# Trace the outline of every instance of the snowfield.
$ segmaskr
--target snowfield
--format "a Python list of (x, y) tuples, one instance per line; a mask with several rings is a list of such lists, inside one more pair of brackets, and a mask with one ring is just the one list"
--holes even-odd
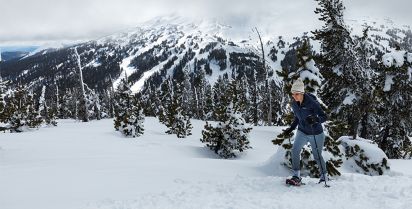
[(199, 141), (204, 122), (193, 120), (192, 136), (180, 140), (174, 135), (165, 134), (166, 127), (158, 122), (156, 118), (147, 117), (145, 123), (145, 134), (138, 138), (126, 138), (113, 129), (113, 120), (108, 119), (86, 123), (60, 119), (58, 127), (48, 127), (33, 131), (18, 134), (0, 133), (0, 209), (129, 209), (152, 208), (165, 209), (170, 208), (183, 209), (187, 208), (234, 209), (268, 208), (279, 209), (320, 209), (341, 208), (362, 209), (366, 208), (399, 209), (411, 208), (412, 202), (412, 160), (390, 160), (391, 171), (388, 175), (372, 177), (343, 171), (343, 175), (330, 182), (331, 188), (325, 188), (314, 179), (306, 177), (302, 180), (308, 184), (301, 187), (287, 187), (284, 183), (289, 172), (277, 163), (275, 154), (277, 149), (270, 141), (285, 127), (254, 127), (250, 138), (252, 149), (241, 154), (238, 158), (226, 160), (220, 159)]

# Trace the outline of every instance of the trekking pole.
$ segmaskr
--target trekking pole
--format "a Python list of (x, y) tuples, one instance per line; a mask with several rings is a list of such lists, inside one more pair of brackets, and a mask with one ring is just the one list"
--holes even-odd
[[(324, 180), (325, 184), (324, 187), (329, 187), (331, 186), (327, 185), (327, 177), (325, 171), (324, 173), (325, 169), (324, 171), (322, 163), (321, 161), (321, 157), (323, 160), (323, 158), (319, 153), (317, 144), (315, 135), (313, 135), (314, 140), (316, 148), (315, 146), (315, 148), (318, 155), (320, 167), (321, 167), (321, 171), (324, 176)], [(311, 125), (312, 134), (314, 134), (313, 127), (313, 126), (315, 124)], [(326, 162), (325, 163), (326, 165)]]

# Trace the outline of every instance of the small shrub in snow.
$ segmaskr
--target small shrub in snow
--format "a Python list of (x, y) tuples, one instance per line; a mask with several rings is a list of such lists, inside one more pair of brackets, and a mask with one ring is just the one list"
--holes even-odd
[(388, 164), (388, 159), (384, 152), (375, 144), (371, 141), (360, 138), (353, 140), (350, 139), (350, 137), (345, 137), (345, 136), (338, 139), (341, 143), (345, 153), (346, 163), (345, 161), (346, 167), (350, 167), (354, 171), (358, 173), (362, 173), (366, 175), (383, 175), (386, 170), (387, 172), (390, 168)]
[(252, 147), (249, 144), (249, 133), (252, 128), (248, 127), (244, 119), (240, 113), (232, 113), (233, 104), (230, 104), (225, 113), (228, 120), (219, 122), (215, 125), (208, 123), (207, 122), (202, 133), (202, 139), (199, 140), (204, 143), (208, 147), (221, 157), (224, 158), (229, 158), (236, 157), (235, 152), (241, 152)]

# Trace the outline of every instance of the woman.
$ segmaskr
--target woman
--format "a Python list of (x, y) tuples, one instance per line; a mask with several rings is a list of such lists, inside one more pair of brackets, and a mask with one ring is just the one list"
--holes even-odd
[(304, 90), (304, 84), (300, 78), (293, 83), (291, 91), (293, 99), (292, 106), (294, 116), (294, 120), (291, 126), (283, 132), (286, 134), (290, 134), (297, 126), (299, 131), (297, 131), (292, 149), (292, 168), (293, 174), (292, 178), (286, 180), (286, 183), (297, 186), (301, 184), (300, 169), (300, 154), (303, 147), (309, 141), (311, 145), (313, 157), (316, 161), (320, 171), (321, 176), (320, 178), (320, 182), (325, 181), (326, 176), (326, 167), (325, 162), (322, 156), (322, 149), (324, 145), (325, 137), (321, 123), (326, 122), (326, 115), (320, 106), (314, 95), (310, 94), (306, 94)]

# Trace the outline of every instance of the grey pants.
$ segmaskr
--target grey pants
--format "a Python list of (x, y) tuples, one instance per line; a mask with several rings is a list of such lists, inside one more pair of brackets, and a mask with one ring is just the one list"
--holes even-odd
[[(317, 163), (319, 167), (320, 175), (321, 173), (321, 178), (326, 176), (325, 174), (327, 173), (326, 168), (325, 162), (322, 156), (322, 150), (324, 145), (325, 137), (324, 133), (318, 134), (320, 135), (307, 135), (302, 132), (298, 130), (296, 135), (292, 149), (292, 165), (293, 175), (296, 176), (300, 176), (300, 157), (301, 151), (304, 145), (306, 145), (308, 141), (311, 145), (312, 151), (313, 156)], [(315, 136), (316, 140), (315, 144), (314, 136)], [(320, 156), (317, 155), (319, 154)]]

